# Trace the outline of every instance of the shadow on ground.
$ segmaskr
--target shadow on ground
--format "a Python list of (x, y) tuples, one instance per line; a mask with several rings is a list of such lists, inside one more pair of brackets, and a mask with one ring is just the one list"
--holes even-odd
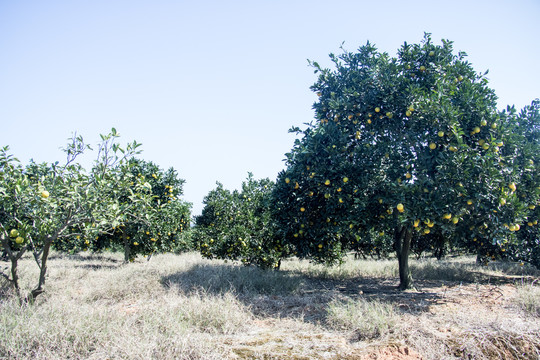
[(199, 264), (186, 271), (163, 277), (160, 281), (164, 287), (176, 290), (186, 294), (203, 292), (218, 295), (231, 292), (247, 305), (256, 316), (301, 319), (307, 322), (324, 323), (327, 317), (329, 305), (336, 301), (359, 300), (376, 301), (394, 305), (399, 311), (413, 314), (428, 311), (430, 307), (442, 303), (444, 296), (440, 291), (441, 286), (456, 286), (460, 283), (451, 284), (447, 282), (431, 280), (420, 280), (416, 282), (416, 289), (412, 291), (401, 291), (397, 289), (398, 279), (372, 278), (357, 277), (344, 280), (321, 278), (293, 271), (261, 270), (255, 267), (247, 267), (225, 264)]
[(96, 261), (108, 263), (112, 263), (116, 264), (123, 263), (123, 261), (111, 256), (107, 255), (108, 254), (92, 253), (85, 254), (83, 253), (68, 254), (62, 253), (54, 253), (49, 256), (47, 260), (61, 260), (82, 261), (86, 262), (91, 261)]

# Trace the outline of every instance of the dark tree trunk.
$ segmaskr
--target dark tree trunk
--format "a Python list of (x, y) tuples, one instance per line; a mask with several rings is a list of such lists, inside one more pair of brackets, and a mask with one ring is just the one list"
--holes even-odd
[(12, 279), (10, 280), (16, 292), (16, 294), (19, 300), (21, 300), (20, 287), (19, 289), (18, 277), (17, 268), (18, 264), (18, 260), (15, 256), (11, 256), (11, 273)]
[(445, 254), (445, 245), (444, 238), (440, 232), (437, 236), (435, 246), (436, 247), (434, 252), (437, 259), (437, 260), (441, 260), (444, 258)]
[(127, 236), (127, 233), (124, 231), (122, 234), (124, 245), (124, 262), (127, 263), (130, 261), (130, 245), (129, 240)]
[(11, 280), (8, 274), (7, 275), (0, 271), (0, 275), (6, 279), (8, 283), (12, 286), (21, 304), (23, 300), (21, 296), (19, 284), (18, 269), (18, 260), (22, 257), (26, 250), (26, 247), (15, 253), (10, 247), (9, 241), (4, 236), (0, 236), (0, 242), (4, 249), (4, 253), (7, 258), (11, 263), (11, 267), (10, 271), (11, 275)]
[(47, 262), (49, 253), (53, 238), (48, 238), (44, 244), (43, 251), (41, 257), (40, 272), (38, 284), (36, 288), (32, 290), (29, 297), (29, 302), (33, 302), (37, 296), (44, 292), (44, 287), (46, 279), (47, 266)]
[(395, 232), (395, 242), (396, 252), (398, 260), (399, 266), (399, 276), (400, 280), (399, 289), (404, 290), (413, 288), (413, 282), (409, 267), (409, 258), (411, 241), (412, 237), (412, 230), (406, 227), (400, 227)]

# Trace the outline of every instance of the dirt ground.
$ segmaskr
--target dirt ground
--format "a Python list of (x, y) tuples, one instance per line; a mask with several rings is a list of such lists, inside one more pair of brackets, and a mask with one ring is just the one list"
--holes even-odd
[[(377, 359), (381, 360), (446, 359), (494, 359), (498, 358), (515, 359), (536, 359), (540, 351), (537, 345), (527, 349), (527, 336), (540, 336), (538, 319), (524, 316), (513, 301), (518, 289), (511, 277), (484, 284), (464, 284), (445, 281), (415, 281), (416, 289), (412, 291), (398, 291), (395, 282), (390, 280), (340, 281), (322, 281), (312, 284), (312, 289), (296, 297), (261, 296), (250, 304), (252, 311), (258, 316), (252, 331), (225, 339), (225, 346), (231, 350), (231, 358), (246, 359), (356, 359), (360, 360)], [(326, 307), (330, 299), (359, 297), (393, 303), (399, 310), (401, 322), (384, 337), (360, 342), (355, 334), (325, 330), (320, 324), (324, 322)]]

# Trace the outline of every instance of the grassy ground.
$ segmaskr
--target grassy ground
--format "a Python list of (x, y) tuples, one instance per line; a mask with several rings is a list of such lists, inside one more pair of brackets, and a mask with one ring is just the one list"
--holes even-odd
[[(536, 359), (540, 358), (540, 297), (539, 272), (517, 264), (493, 263), (487, 267), (477, 267), (472, 258), (412, 261), (411, 266), (416, 283), (415, 291), (397, 291), (397, 265), (395, 261), (362, 261), (350, 259), (343, 266), (330, 268), (296, 260), (284, 261), (281, 272), (263, 271), (220, 261), (208, 261), (193, 253), (181, 255), (157, 255), (149, 263), (142, 259), (124, 266), (121, 255), (113, 254), (95, 255), (85, 254), (68, 256), (56, 253), (51, 257), (46, 293), (38, 298), (36, 305), (20, 307), (4, 286), (0, 291), (0, 358), (5, 359), (370, 359)], [(29, 289), (37, 277), (34, 265), (28, 257), (21, 265), (22, 285)], [(0, 269), (8, 265), (0, 262)]]

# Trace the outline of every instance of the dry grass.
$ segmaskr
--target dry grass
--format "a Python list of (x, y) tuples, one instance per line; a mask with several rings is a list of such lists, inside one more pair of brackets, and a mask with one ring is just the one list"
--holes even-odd
[(160, 282), (162, 277), (189, 270), (191, 266), (202, 261), (197, 255), (179, 257), (172, 255), (161, 256), (149, 263), (142, 262), (123, 266), (119, 257), (112, 255), (96, 259), (91, 256), (79, 257), (58, 256), (51, 260), (48, 291), (35, 306), (20, 308), (14, 300), (3, 300), (0, 312), (0, 337), (6, 340), (0, 343), (0, 358), (33, 359), (63, 359), (67, 358), (102, 359), (108, 358), (127, 359), (169, 358), (208, 359), (222, 359), (225, 351), (213, 345), (211, 339), (241, 330), (252, 321), (252, 316), (245, 305), (230, 293), (220, 295), (210, 294), (200, 289), (187, 294), (163, 287)]
[(390, 278), (398, 276), (398, 266), (397, 261), (389, 260), (379, 260), (369, 259), (356, 261), (351, 257), (338, 266), (328, 266), (312, 263), (306, 260), (299, 260), (297, 259), (284, 261), (281, 268), (285, 271), (296, 273), (300, 273), (306, 276), (319, 279), (344, 280), (352, 279), (361, 277), (368, 278)]
[(540, 271), (529, 265), (520, 265), (519, 263), (506, 261), (495, 261), (490, 263), (486, 266), (478, 266), (474, 257), (464, 257), (444, 259), (445, 260), (438, 260), (431, 258), (412, 261), (411, 266), (412, 278), (428, 280), (444, 280), (456, 282), (483, 282), (496, 281), (500, 278), (507, 279), (508, 276), (529, 276), (540, 277)]
[(540, 286), (534, 283), (522, 284), (518, 288), (517, 294), (515, 302), (522, 310), (529, 314), (533, 316), (540, 317)]
[(377, 301), (371, 301), (361, 298), (356, 300), (350, 299), (343, 301), (334, 300), (328, 304), (328, 323), (333, 328), (350, 331), (354, 334), (353, 337), (360, 340), (365, 340), (376, 339), (386, 335), (395, 327), (398, 320), (398, 316), (393, 305)]
[[(348, 261), (341, 266), (331, 268), (293, 259), (282, 262), (282, 271), (266, 271), (219, 261), (204, 260), (197, 254), (157, 255), (149, 263), (142, 259), (127, 265), (122, 264), (122, 257), (116, 254), (68, 256), (56, 253), (51, 258), (46, 292), (34, 306), (23, 307), (0, 285), (0, 359), (13, 359), (348, 359), (389, 358), (410, 359), (491, 359), (535, 359), (540, 357), (540, 294), (536, 270), (509, 263), (496, 263), (488, 267), (477, 267), (471, 257), (441, 261), (427, 260), (412, 261), (417, 290), (401, 292), (396, 289), (397, 266), (394, 261)], [(36, 276), (31, 259), (25, 258), (21, 265), (22, 284), (28, 290)]]

